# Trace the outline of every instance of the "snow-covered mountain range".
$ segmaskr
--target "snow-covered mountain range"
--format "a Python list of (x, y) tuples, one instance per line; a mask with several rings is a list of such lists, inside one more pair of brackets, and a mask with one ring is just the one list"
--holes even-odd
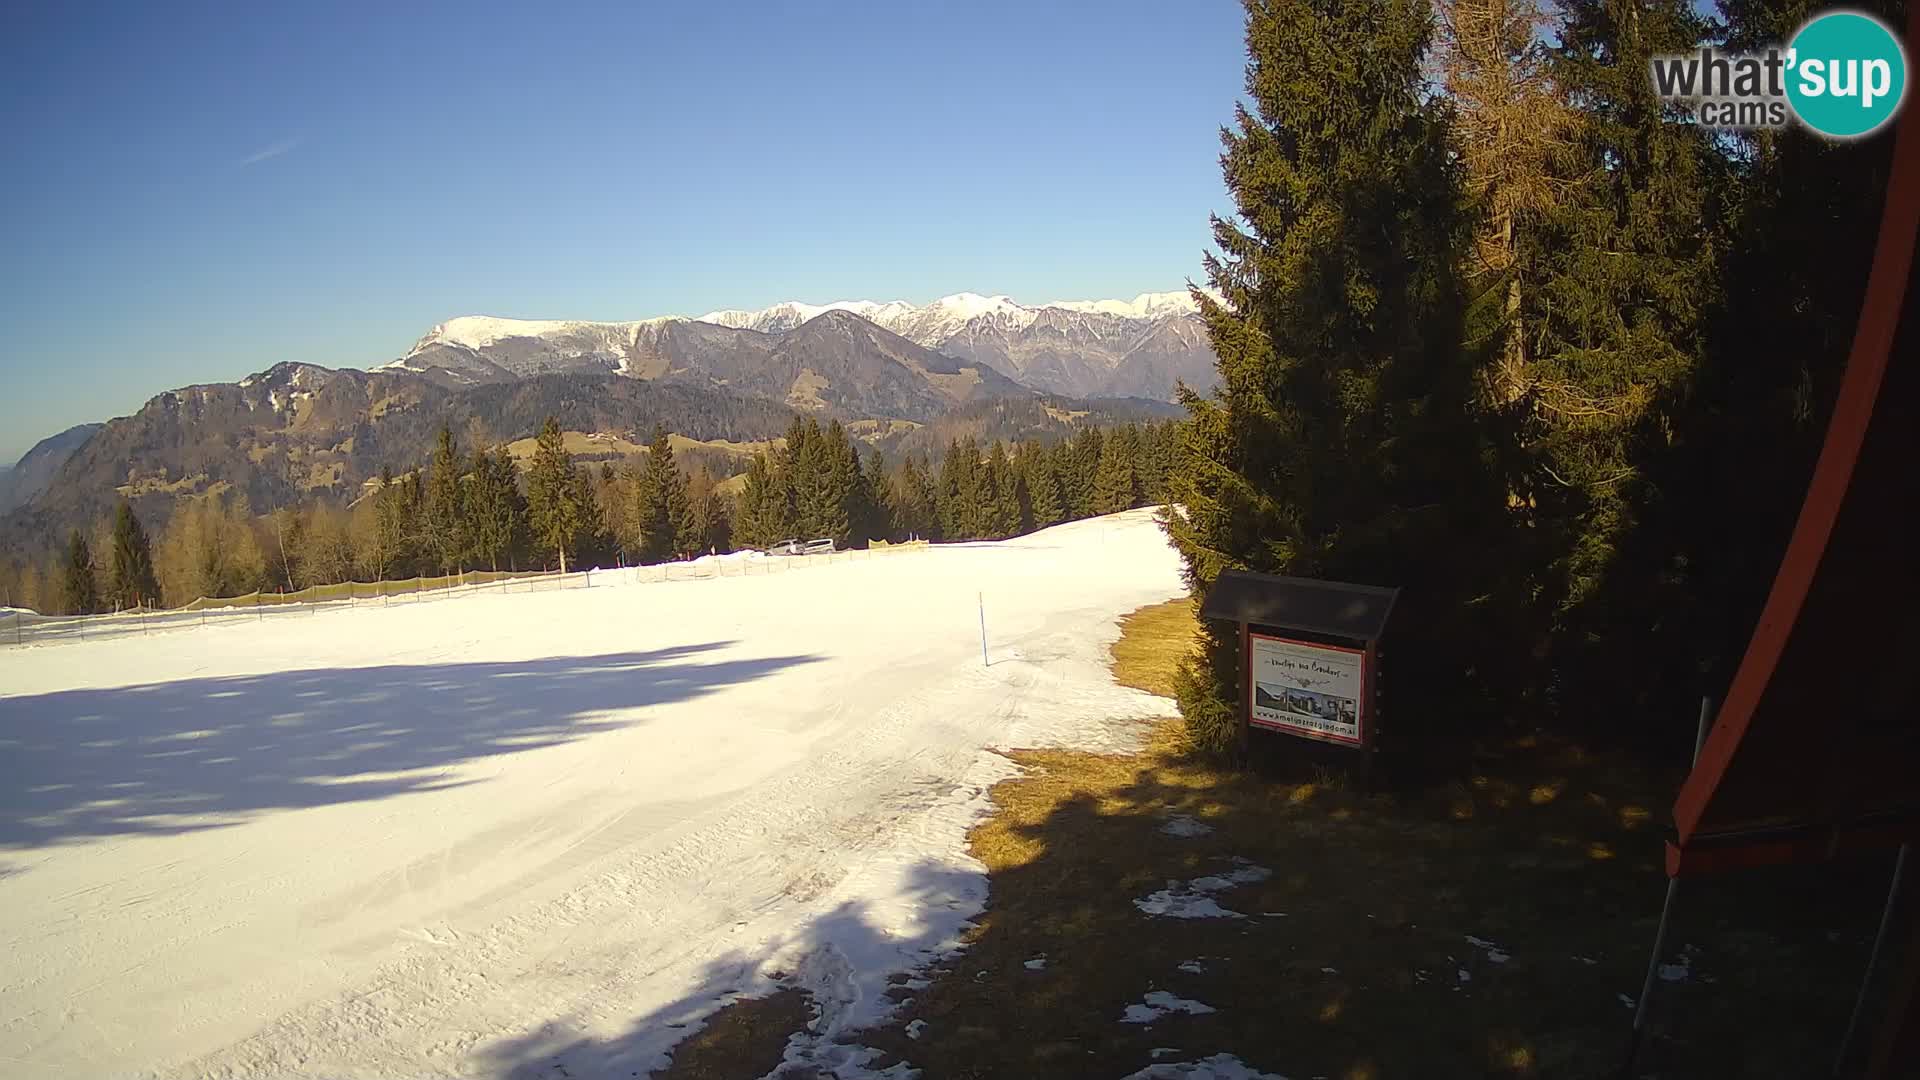
[(1177, 380), (1203, 387), (1214, 382), (1213, 359), (1188, 292), (1143, 293), (1130, 300), (1054, 301), (1029, 307), (1004, 295), (954, 294), (921, 306), (904, 301), (783, 302), (758, 310), (723, 309), (696, 317), (664, 316), (625, 322), (522, 320), (483, 316), (462, 316), (434, 327), (391, 367), (428, 374), (455, 385), (508, 380), (556, 371), (598, 370), (644, 378), (708, 367), (715, 354), (765, 351), (767, 343), (724, 333), (782, 336), (827, 313), (855, 316), (916, 345), (967, 362), (984, 365), (1032, 389), (1081, 397), (1148, 397), (1169, 401)]

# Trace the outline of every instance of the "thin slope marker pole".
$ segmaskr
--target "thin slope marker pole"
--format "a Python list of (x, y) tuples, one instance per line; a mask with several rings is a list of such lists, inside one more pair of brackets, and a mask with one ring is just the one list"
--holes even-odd
[[(1669, 927), (1670, 917), (1680, 877), (1670, 876), (1650, 958), (1634, 1017), (1627, 1056), (1620, 1073), (1625, 1076), (1631, 1072), (1640, 1044), (1655, 982)], [(1711, 717), (1711, 697), (1702, 696), (1693, 760), (1696, 764), (1708, 730)]]
[(984, 618), (984, 605), (983, 592), (977, 592), (977, 601), (979, 608), (979, 620), (980, 624), (983, 667), (991, 666), (988, 656), (986, 625)]

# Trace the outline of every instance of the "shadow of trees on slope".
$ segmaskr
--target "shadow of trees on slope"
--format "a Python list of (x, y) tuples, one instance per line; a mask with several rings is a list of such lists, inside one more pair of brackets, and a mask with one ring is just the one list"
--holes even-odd
[(595, 718), (608, 711), (681, 702), (818, 658), (800, 655), (702, 663), (698, 656), (730, 644), (715, 642), (652, 650), (534, 660), (301, 670), (0, 698), (0, 850), (119, 835), (179, 833), (233, 824), (259, 813), (382, 798), (461, 785), (445, 770), (478, 758), (551, 746), (629, 725), (632, 721)]
[[(609, 1037), (581, 1033), (585, 1017), (558, 1017), (530, 1035), (500, 1043), (487, 1052), (492, 1066), (480, 1075), (510, 1080), (647, 1077), (673, 1058), (670, 1076), (750, 1080), (780, 1066), (784, 1055), (796, 1059), (781, 1076), (830, 1077), (840, 1065), (884, 1066), (897, 1058), (863, 1048), (850, 1011), (863, 1001), (910, 994), (882, 972), (926, 969), (951, 952), (954, 929), (951, 919), (916, 919), (913, 928), (900, 928), (873, 900), (852, 899), (835, 905), (763, 948), (731, 951), (705, 964), (692, 986), (669, 1003), (634, 1019), (621, 1034)], [(885, 901), (890, 911), (972, 911), (984, 892), (977, 872), (926, 858), (905, 870), (905, 885)], [(684, 1060), (704, 1024), (728, 1021), (713, 1016), (718, 1008), (771, 994), (778, 1000), (774, 1009), (750, 1013), (688, 1069)], [(789, 1054), (789, 1038), (797, 1034), (804, 1040)]]

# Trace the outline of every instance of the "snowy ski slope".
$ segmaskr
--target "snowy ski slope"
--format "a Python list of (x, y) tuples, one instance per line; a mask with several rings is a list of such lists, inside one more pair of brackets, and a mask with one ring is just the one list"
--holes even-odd
[[(1105, 662), (1119, 614), (1181, 593), (1177, 559), (1145, 510), (993, 543), (940, 546), (923, 555), (826, 566), (807, 573), (474, 598), (0, 652), (0, 1076), (440, 1077), (642, 1075), (733, 994), (763, 992), (776, 971), (817, 996), (820, 1038), (794, 1042), (787, 1057), (863, 1076), (862, 1052), (830, 1038), (881, 1018), (886, 976), (944, 953), (984, 899), (985, 879), (963, 846), (989, 784), (1011, 772), (994, 745), (1124, 745), (1169, 702), (1113, 684)], [(992, 664), (982, 667), (976, 593), (984, 594)]]

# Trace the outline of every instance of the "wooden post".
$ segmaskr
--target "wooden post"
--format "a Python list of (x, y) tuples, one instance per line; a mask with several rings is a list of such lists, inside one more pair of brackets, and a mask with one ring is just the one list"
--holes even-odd
[(1239, 726), (1239, 754), (1243, 759), (1248, 755), (1250, 748), (1251, 714), (1254, 700), (1253, 679), (1251, 672), (1251, 642), (1250, 625), (1245, 622), (1239, 622), (1242, 678), (1242, 718)]

